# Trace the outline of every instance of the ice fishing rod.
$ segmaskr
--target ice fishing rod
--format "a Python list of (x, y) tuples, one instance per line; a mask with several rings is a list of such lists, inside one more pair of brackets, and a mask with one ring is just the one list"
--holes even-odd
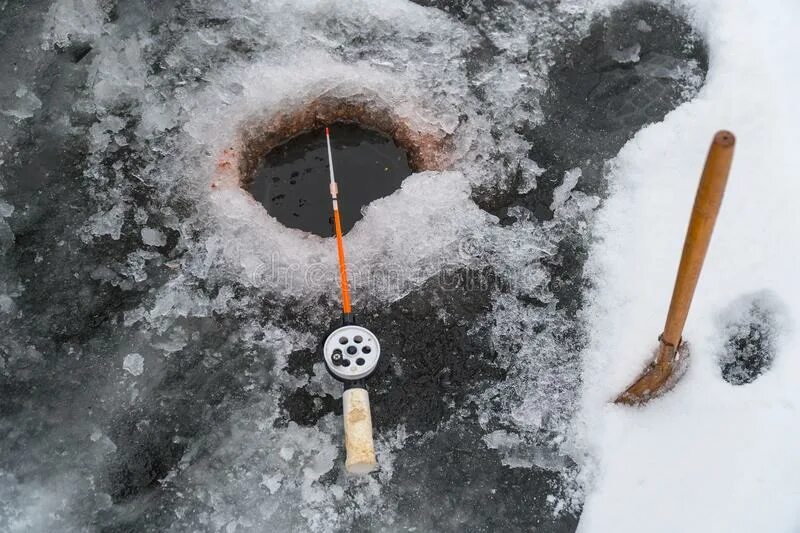
[(338, 202), (338, 186), (335, 180), (335, 176), (332, 157), (329, 128), (327, 126), (325, 129), (329, 167), (330, 182), (329, 187), (333, 206), (335, 234), (336, 239), (338, 256), (342, 302), (343, 324), (352, 324), (353, 322), (345, 257), (344, 252), (343, 240)]
[(326, 339), (323, 346), (323, 353), (326, 366), (330, 374), (344, 384), (343, 401), (343, 414), (346, 455), (346, 470), (352, 473), (367, 473), (373, 471), (377, 466), (372, 433), (371, 413), (368, 393), (366, 387), (366, 380), (376, 369), (380, 354), (380, 345), (376, 336), (366, 328), (356, 325), (351, 307), (338, 200), (338, 186), (335, 180), (329, 128), (325, 127), (330, 177), (330, 191), (334, 216), (334, 224), (337, 248), (342, 301), (342, 326), (334, 330)]

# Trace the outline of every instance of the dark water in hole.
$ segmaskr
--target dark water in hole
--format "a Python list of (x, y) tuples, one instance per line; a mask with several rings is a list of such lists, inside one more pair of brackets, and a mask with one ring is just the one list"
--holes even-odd
[[(252, 195), (275, 217), (286, 226), (314, 233), (323, 237), (333, 236), (332, 211), (329, 189), (329, 175), (327, 151), (324, 128), (302, 134), (271, 150), (265, 157), (248, 188)], [(339, 189), (339, 200), (342, 229), (346, 233), (362, 218), (361, 209), (374, 200), (388, 195), (399, 188), (402, 181), (412, 173), (408, 163), (407, 154), (390, 138), (380, 133), (351, 124), (335, 124), (330, 129), (335, 174)]]

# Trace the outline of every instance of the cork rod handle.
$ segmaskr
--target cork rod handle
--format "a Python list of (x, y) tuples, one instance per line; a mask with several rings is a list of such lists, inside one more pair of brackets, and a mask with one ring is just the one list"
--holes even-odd
[(345, 438), (346, 458), (345, 466), (349, 473), (364, 474), (374, 471), (377, 466), (373, 440), (371, 415), (368, 392), (363, 388), (349, 388), (343, 392), (343, 414)]

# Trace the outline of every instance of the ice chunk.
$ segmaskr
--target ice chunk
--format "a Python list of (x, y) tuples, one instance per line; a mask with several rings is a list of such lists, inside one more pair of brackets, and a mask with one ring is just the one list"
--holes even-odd
[(122, 228), (124, 221), (125, 206), (122, 204), (118, 204), (106, 211), (97, 213), (90, 218), (85, 228), (89, 232), (89, 236), (84, 236), (85, 241), (90, 241), (92, 236), (98, 236), (109, 235), (112, 239), (117, 240), (120, 238)]
[(26, 119), (34, 116), (35, 112), (42, 107), (42, 102), (33, 92), (26, 87), (22, 86), (15, 93), (16, 100), (13, 101), (13, 106), (9, 109), (3, 109), (0, 113), (4, 114), (18, 120)]
[(10, 217), (13, 213), (15, 209), (14, 206), (0, 199), (0, 217)]
[(95, 147), (101, 148), (107, 145), (111, 139), (111, 135), (120, 131), (125, 126), (125, 122), (121, 117), (110, 115), (105, 117), (90, 128), (91, 138)]
[(553, 200), (550, 206), (551, 211), (555, 211), (565, 203), (570, 196), (572, 191), (582, 175), (582, 170), (579, 168), (574, 168), (566, 172), (562, 182), (553, 192)]
[(144, 369), (144, 358), (140, 354), (136, 353), (132, 353), (125, 356), (123, 363), (123, 369), (133, 376), (139, 376), (143, 373)]
[(15, 240), (15, 236), (13, 232), (8, 224), (4, 219), (0, 218), (0, 255), (5, 254), (13, 245)]
[(610, 54), (612, 58), (619, 63), (627, 64), (628, 63), (637, 63), (640, 59), (641, 46), (638, 42), (634, 44), (624, 48), (612, 50)]
[(270, 476), (262, 475), (262, 479), (259, 485), (267, 489), (270, 494), (275, 494), (281, 486), (281, 482), (284, 476), (279, 473), (277, 473)]
[(142, 241), (145, 245), (158, 247), (166, 245), (166, 238), (163, 233), (156, 229), (148, 227), (146, 227), (141, 230)]
[(176, 120), (176, 112), (172, 107), (166, 106), (160, 107), (149, 107), (144, 111), (141, 122), (138, 128), (138, 132), (148, 134), (159, 133), (175, 126)]
[(134, 210), (134, 220), (137, 224), (141, 225), (146, 223), (149, 217), (147, 211), (139, 207)]
[(125, 97), (139, 98), (146, 84), (147, 68), (142, 59), (142, 42), (134, 35), (124, 41), (118, 43), (115, 47), (103, 50), (93, 63), (91, 77), (94, 95), (99, 104), (106, 105), (111, 104)]
[(289, 447), (282, 447), (279, 452), (279, 454), (284, 461), (290, 461), (293, 457), (295, 453), (294, 449), (293, 449)]
[(525, 458), (519, 453), (514, 453), (517, 448), (522, 444), (522, 440), (518, 435), (512, 434), (504, 430), (497, 430), (484, 436), (483, 440), (489, 448), (497, 449), (503, 453), (503, 464), (512, 468), (527, 468), (531, 467), (533, 463)]
[(48, 49), (56, 46), (64, 47), (74, 42), (91, 40), (101, 33), (107, 17), (98, 0), (57, 0), (51, 6), (45, 17), (44, 31), (42, 47)]
[(518, 194), (525, 194), (535, 189), (537, 185), (537, 179), (545, 170), (529, 159), (525, 159), (520, 164), (521, 179), (517, 189)]
[(12, 313), (16, 307), (13, 300), (9, 295), (5, 294), (0, 294), (0, 313), (6, 313), (4, 314)]

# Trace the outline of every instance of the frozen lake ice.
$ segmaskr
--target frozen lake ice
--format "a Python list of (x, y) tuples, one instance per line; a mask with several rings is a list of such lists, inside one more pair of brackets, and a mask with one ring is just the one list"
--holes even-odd
[[(640, 172), (635, 155), (644, 128), (673, 118), (691, 102), (715, 101), (703, 92), (711, 56), (722, 47), (706, 5), (563, 1), (193, 1), (56, 0), (0, 3), (0, 402), (0, 530), (14, 531), (574, 531), (584, 513), (586, 530), (603, 531), (603, 509), (615, 500), (614, 454), (607, 455), (604, 404), (598, 397), (627, 380), (618, 369), (604, 382), (595, 353), (599, 310), (613, 300), (601, 290), (616, 268), (596, 242), (624, 234), (613, 214), (631, 208), (618, 188)], [(254, 121), (280, 121), (283, 113), (301, 113), (324, 100), (362, 109), (373, 118), (391, 115), (392, 136), (419, 149), (417, 173), (393, 175), (393, 183), (354, 209), (346, 238), (356, 312), (380, 338), (384, 355), (370, 387), (380, 471), (366, 477), (343, 472), (340, 387), (325, 371), (319, 347), (338, 317), (335, 245), (321, 235), (329, 214), (307, 226), (286, 227), (241, 187), (214, 187), (219, 158), (244, 138)], [(751, 383), (774, 362), (791, 315), (782, 297), (756, 286), (717, 314), (719, 373), (732, 382)], [(668, 187), (673, 174), (657, 175), (630, 189)], [(681, 157), (665, 147), (660, 159)]]

